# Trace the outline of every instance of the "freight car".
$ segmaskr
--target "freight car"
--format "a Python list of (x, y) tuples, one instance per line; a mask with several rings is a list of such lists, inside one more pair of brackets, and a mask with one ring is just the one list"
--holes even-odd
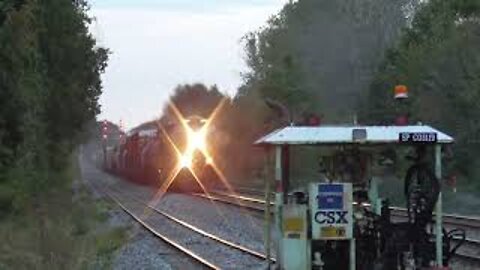
[(213, 167), (212, 158), (208, 153), (207, 140), (213, 134), (204, 128), (205, 119), (197, 116), (192, 116), (185, 119), (186, 126), (172, 124), (164, 126), (154, 122), (132, 130), (123, 136), (117, 145), (107, 150), (104, 167), (107, 171), (137, 183), (160, 187), (167, 182), (172, 182), (168, 185), (170, 191), (189, 192), (198, 192), (202, 190), (202, 185), (206, 188), (216, 184), (218, 178)]

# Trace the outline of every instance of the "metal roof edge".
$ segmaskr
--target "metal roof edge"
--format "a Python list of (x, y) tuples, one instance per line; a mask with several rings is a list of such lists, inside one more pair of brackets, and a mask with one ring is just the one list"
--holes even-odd
[(265, 135), (258, 139), (254, 142), (254, 145), (262, 145), (269, 144), (271, 143), (266, 143), (265, 141), (267, 138), (272, 136), (278, 133), (286, 128), (290, 127), (291, 126), (287, 126), (279, 128), (278, 128), (271, 132)]
[[(279, 133), (285, 131), (289, 129), (314, 128), (357, 128), (361, 129), (364, 128), (378, 128), (413, 127), (423, 127), (429, 129), (438, 134), (438, 136), (443, 138), (432, 144), (451, 144), (455, 143), (455, 139), (451, 136), (429, 125), (422, 124), (420, 125), (409, 125), (405, 126), (385, 125), (342, 125), (327, 125), (314, 127), (308, 126), (285, 126), (277, 129), (263, 136), (255, 141), (254, 145), (264, 146), (267, 145), (302, 145), (341, 144), (347, 144), (345, 143), (360, 145), (367, 145), (390, 144), (394, 142), (390, 141), (361, 142), (337, 142), (339, 143), (331, 142), (324, 142), (324, 143), (312, 141), (309, 142), (305, 141), (303, 142), (299, 141), (295, 142), (281, 141), (283, 140), (275, 141), (273, 138), (273, 141), (269, 141)], [(402, 143), (403, 145), (407, 145), (409, 143)]]

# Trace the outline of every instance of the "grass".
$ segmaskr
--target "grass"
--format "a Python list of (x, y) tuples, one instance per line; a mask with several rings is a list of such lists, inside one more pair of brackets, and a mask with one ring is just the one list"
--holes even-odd
[(99, 255), (104, 256), (109, 256), (116, 250), (122, 246), (126, 239), (125, 229), (123, 228), (114, 228), (108, 232), (96, 238), (96, 244), (97, 250)]
[(111, 228), (106, 225), (108, 218), (108, 211), (113, 208), (109, 203), (101, 201), (96, 202), (89, 195), (83, 187), (74, 196), (70, 188), (58, 187), (52, 187), (48, 193), (31, 199), (31, 206), (20, 213), (12, 214), (0, 221), (0, 270), (7, 269), (46, 269), (51, 270), (62, 269), (110, 269), (114, 252), (121, 247), (126, 240), (126, 228)]

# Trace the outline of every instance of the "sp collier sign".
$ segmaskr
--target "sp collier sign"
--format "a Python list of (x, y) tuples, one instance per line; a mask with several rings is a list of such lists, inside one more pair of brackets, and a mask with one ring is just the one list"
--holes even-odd
[(399, 134), (399, 141), (402, 143), (436, 143), (437, 141), (437, 133), (433, 132), (403, 132)]
[(318, 183), (310, 185), (310, 208), (312, 212), (311, 218), (312, 230), (312, 239), (340, 239), (351, 239), (353, 234), (353, 220), (352, 197), (352, 187), (351, 183)]

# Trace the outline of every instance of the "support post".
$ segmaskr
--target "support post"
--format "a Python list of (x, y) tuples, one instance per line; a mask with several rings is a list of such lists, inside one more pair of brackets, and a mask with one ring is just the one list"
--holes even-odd
[(271, 209), (271, 183), (272, 179), (271, 168), (272, 163), (271, 162), (271, 158), (270, 147), (266, 146), (264, 151), (265, 159), (264, 173), (265, 179), (265, 199), (266, 203), (265, 214), (265, 244), (264, 242), (265, 250), (265, 254), (267, 261), (267, 269), (270, 270), (271, 268)]
[(441, 145), (437, 144), (435, 147), (435, 175), (437, 179), (440, 183), (439, 182), (440, 189), (438, 198), (435, 211), (436, 241), (436, 262), (437, 266), (443, 266), (443, 246), (442, 239), (443, 241), (442, 218), (443, 213), (442, 210), (442, 187), (441, 183), (442, 175), (441, 149)]
[(375, 214), (380, 215), (381, 213), (381, 199), (379, 198), (378, 191), (378, 183), (377, 178), (373, 177), (370, 180), (370, 186), (368, 192), (369, 199), (372, 206), (372, 208)]
[(349, 266), (349, 270), (355, 270), (356, 268), (356, 242), (354, 238), (353, 238), (351, 239), (350, 240), (350, 257)]
[(287, 201), (287, 196), (290, 189), (290, 148), (288, 145), (284, 145), (281, 149), (281, 166), (281, 179), (283, 188), (284, 196), (284, 203), (288, 202)]
[(277, 250), (277, 263), (281, 267), (282, 258), (283, 236), (282, 213), (284, 198), (284, 194), (282, 178), (282, 146), (275, 146), (275, 183), (276, 187), (275, 194), (275, 215), (276, 239), (278, 240), (277, 247), (276, 252)]

